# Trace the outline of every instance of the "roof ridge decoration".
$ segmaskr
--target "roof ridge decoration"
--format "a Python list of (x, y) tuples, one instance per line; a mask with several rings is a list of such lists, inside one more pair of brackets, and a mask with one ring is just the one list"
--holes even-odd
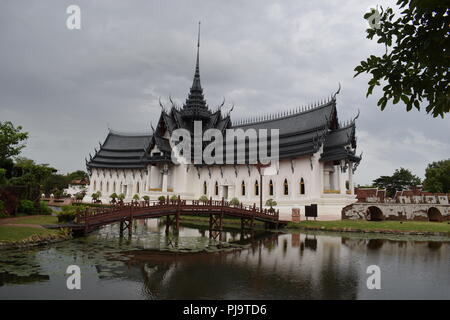
[(358, 107), (358, 112), (356, 116), (353, 119), (345, 121), (341, 123), (339, 123), (339, 128), (335, 130), (339, 130), (348, 128), (352, 126), (356, 123), (356, 121), (359, 117), (360, 113), (360, 109)]
[(262, 115), (257, 117), (251, 116), (252, 117), (238, 119), (232, 126), (244, 126), (273, 121), (286, 118), (292, 117), (304, 113), (312, 112), (327, 106), (330, 104), (335, 102), (335, 94), (329, 97), (313, 103), (309, 103), (306, 105), (291, 109), (290, 110), (278, 111), (274, 113)]

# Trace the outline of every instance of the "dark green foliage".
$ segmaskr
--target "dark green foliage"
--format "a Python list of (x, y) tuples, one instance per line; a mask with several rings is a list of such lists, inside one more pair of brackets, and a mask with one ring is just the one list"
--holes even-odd
[(57, 213), (58, 221), (58, 222), (69, 223), (73, 222), (75, 220), (77, 213), (81, 213), (85, 211), (87, 207), (81, 205), (75, 206), (70, 205), (68, 206), (64, 206), (60, 208), (63, 210)]
[(79, 170), (73, 172), (68, 174), (67, 177), (67, 178), (69, 182), (73, 180), (81, 180), (85, 179), (86, 180), (88, 179), (88, 175), (85, 171)]
[(42, 201), (40, 201), (39, 206), (39, 214), (44, 215), (51, 215), (52, 211), (53, 210), (49, 208), (46, 202)]
[(7, 216), (5, 208), (5, 204), (1, 199), (0, 201), (0, 218)]
[(49, 215), (53, 212), (52, 211), (45, 202), (42, 201), (38, 203), (28, 200), (24, 199), (20, 201), (18, 207), (18, 212), (23, 214), (32, 215), (42, 214), (43, 215)]
[(164, 202), (166, 200), (165, 196), (159, 196), (158, 199), (160, 202)]
[(417, 176), (412, 174), (410, 170), (402, 168), (395, 170), (392, 176), (381, 176), (373, 181), (373, 186), (379, 188), (386, 189), (386, 193), (388, 197), (393, 197), (397, 191), (405, 190), (412, 186), (416, 186), (421, 184), (421, 180)]
[[(394, 105), (401, 101), (406, 105), (406, 110), (410, 111), (413, 107), (419, 110), (424, 107), (427, 113), (432, 113), (433, 117), (442, 116), (450, 111), (450, 87), (448, 70), (450, 69), (450, 41), (449, 37), (450, 25), (449, 2), (441, 0), (398, 0), (397, 4), (401, 11), (400, 15), (395, 15), (393, 8), (381, 9), (379, 28), (367, 28), (367, 38), (372, 40), (375, 36), (385, 48), (385, 53), (380, 56), (372, 55), (355, 68), (356, 76), (362, 73), (367, 73), (371, 75), (367, 95), (371, 95), (375, 87), (383, 86), (383, 95), (378, 102), (379, 107), (384, 110), (388, 101), (393, 100)], [(374, 11), (365, 14), (364, 18), (369, 19), (373, 17)]]
[(22, 144), (20, 143), (28, 138), (28, 133), (21, 131), (23, 127), (19, 126), (15, 127), (10, 121), (0, 122), (0, 162), (15, 156), (19, 155), (21, 151), (26, 145)]
[(450, 193), (450, 159), (430, 163), (427, 168), (425, 173), (424, 188), (425, 191), (437, 193)]
[(20, 200), (18, 208), (19, 213), (21, 213), (31, 215), (35, 213), (36, 211), (35, 205), (33, 201), (27, 200)]

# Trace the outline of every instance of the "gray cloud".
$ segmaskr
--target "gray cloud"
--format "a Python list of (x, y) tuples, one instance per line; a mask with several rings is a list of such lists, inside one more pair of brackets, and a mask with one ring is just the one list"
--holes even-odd
[[(225, 96), (228, 106), (235, 102), (234, 118), (283, 110), (326, 98), (337, 89), (338, 82), (342, 83), (342, 90), (338, 98), (339, 117), (343, 120), (352, 119), (360, 108), (361, 115), (357, 123), (359, 149), (364, 151), (364, 158), (355, 177), (357, 183), (368, 183), (379, 175), (388, 174), (403, 165), (422, 177), (427, 163), (450, 156), (450, 128), (448, 119), (434, 119), (422, 112), (405, 112), (402, 105), (390, 106), (383, 113), (377, 109), (375, 97), (365, 98), (367, 77), (353, 78), (353, 68), (367, 56), (382, 49), (365, 38), (366, 23), (362, 18), (363, 12), (374, 2), (357, 0), (337, 1), (279, 1), (257, 0), (241, 2), (233, 1), (86, 1), (19, 1), (7, 0), (0, 2), (0, 117), (21, 125), (32, 134), (23, 155), (54, 166), (65, 172), (84, 168), (84, 159), (107, 134), (107, 126), (124, 131), (149, 131), (150, 122), (156, 123), (159, 113), (158, 97), (167, 102), (170, 94), (179, 104), (184, 101), (191, 83), (194, 70), (197, 21), (202, 20), (201, 59), (201, 75), (207, 101), (211, 107), (217, 106)], [(70, 32), (65, 26), (67, 5), (77, 3), (82, 9), (82, 30)], [(390, 1), (380, 1), (384, 6)]]

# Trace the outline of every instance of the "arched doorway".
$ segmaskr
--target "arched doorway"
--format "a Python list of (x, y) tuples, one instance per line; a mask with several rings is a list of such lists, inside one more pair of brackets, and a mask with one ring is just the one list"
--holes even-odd
[(367, 220), (372, 221), (382, 221), (384, 218), (383, 214), (380, 208), (379, 208), (375, 206), (372, 206), (368, 208), (368, 211)]
[(428, 209), (427, 213), (429, 221), (437, 222), (441, 222), (442, 220), (442, 216), (439, 210), (435, 207), (432, 207)]

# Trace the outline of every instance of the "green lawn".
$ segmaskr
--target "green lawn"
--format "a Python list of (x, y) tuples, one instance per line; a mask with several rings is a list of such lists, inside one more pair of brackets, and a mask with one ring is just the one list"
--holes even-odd
[(53, 230), (45, 229), (30, 227), (22, 227), (10, 226), (0, 225), (0, 241), (17, 241), (22, 240), (29, 237), (33, 235), (42, 235), (57, 234), (58, 230)]
[(55, 216), (45, 215), (47, 216), (25, 216), (17, 218), (14, 222), (10, 222), (12, 223), (21, 224), (30, 224), (41, 225), (58, 224), (57, 217)]
[(351, 229), (365, 231), (379, 231), (383, 230), (390, 231), (419, 232), (437, 232), (450, 233), (450, 221), (441, 223), (433, 222), (405, 221), (374, 221), (352, 220), (340, 220), (338, 221), (302, 221), (298, 223), (291, 222), (288, 224), (288, 228), (303, 228), (342, 231), (346, 229)]

